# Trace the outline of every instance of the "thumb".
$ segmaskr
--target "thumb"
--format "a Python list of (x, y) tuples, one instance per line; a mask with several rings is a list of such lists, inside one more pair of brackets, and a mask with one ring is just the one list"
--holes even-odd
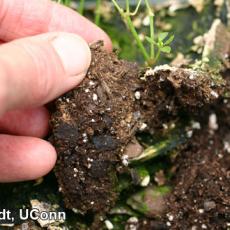
[(91, 61), (91, 55), (90, 50), (86, 42), (81, 38), (75, 34), (63, 33), (51, 33), (17, 40), (0, 46), (0, 114), (9, 110), (23, 108), (36, 107), (44, 104), (50, 101), (76, 86), (83, 80)]

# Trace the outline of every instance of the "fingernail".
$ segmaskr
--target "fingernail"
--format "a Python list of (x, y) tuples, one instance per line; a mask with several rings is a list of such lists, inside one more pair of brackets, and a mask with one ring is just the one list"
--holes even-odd
[(67, 75), (72, 76), (77, 76), (86, 73), (90, 65), (91, 59), (91, 53), (88, 45), (83, 39), (76, 35), (67, 33), (66, 34), (62, 33), (56, 37), (52, 42), (53, 46), (60, 58)]

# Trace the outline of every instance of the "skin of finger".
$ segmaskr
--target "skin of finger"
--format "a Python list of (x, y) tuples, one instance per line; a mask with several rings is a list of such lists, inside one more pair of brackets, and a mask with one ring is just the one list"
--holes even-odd
[(56, 161), (56, 153), (54, 147), (46, 141), (37, 138), (31, 137), (22, 137), (6, 135), (0, 135), (0, 159), (1, 157), (0, 166), (0, 182), (12, 182), (30, 180), (36, 179), (42, 176), (47, 174), (54, 166)]
[(49, 116), (50, 118), (48, 111), (45, 107), (40, 107), (38, 108), (12, 111), (8, 112), (1, 117), (0, 118), (0, 132), (6, 134), (20, 135), (27, 136), (43, 138), (44, 137), (48, 134), (49, 126)]
[[(4, 109), (3, 112), (16, 109), (23, 109), (27, 107), (39, 107), (38, 102), (45, 103), (47, 102), (40, 100), (45, 97), (50, 97), (50, 94), (56, 94), (56, 88), (53, 83), (54, 81), (56, 85), (62, 85), (61, 81), (63, 81), (63, 76), (66, 76), (60, 61), (58, 66), (54, 63), (58, 63), (57, 56), (50, 45), (45, 45), (45, 43), (32, 42), (29, 40), (26, 45), (22, 41), (12, 44), (5, 44), (0, 46), (0, 77), (1, 82), (0, 86), (1, 90), (0, 94), (1, 105), (1, 109)], [(42, 60), (49, 54), (49, 63)], [(18, 108), (18, 101), (20, 101), (20, 108)], [(44, 75), (45, 72), (47, 77), (39, 77)], [(56, 66), (55, 69), (51, 67)], [(13, 88), (15, 90), (8, 90)]]
[[(84, 72), (75, 77), (76, 76), (68, 76), (58, 55), (51, 44), (53, 40), (64, 33), (49, 33), (46, 34), (20, 39), (0, 46), (0, 89), (1, 114), (10, 110), (30, 108), (38, 107), (47, 103), (73, 88), (79, 84), (83, 79), (87, 70), (86, 65), (84, 65)], [(79, 55), (79, 60), (82, 50), (81, 48), (76, 55)], [(90, 63), (90, 58), (87, 58), (87, 67)], [(76, 68), (82, 69), (81, 63)]]
[(73, 10), (59, 4), (53, 2), (49, 0), (19, 0), (2, 0), (0, 3), (0, 39), (4, 41), (10, 41), (19, 38), (27, 36), (35, 35), (48, 32), (57, 31), (61, 31), (66, 32), (75, 33), (81, 36), (89, 43), (91, 43), (99, 40), (103, 40), (107, 49), (110, 50), (112, 49), (112, 44), (110, 39), (106, 33), (87, 19), (83, 17)]

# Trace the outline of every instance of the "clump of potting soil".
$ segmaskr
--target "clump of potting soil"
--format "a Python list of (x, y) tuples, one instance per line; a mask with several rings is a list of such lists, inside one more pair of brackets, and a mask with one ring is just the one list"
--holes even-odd
[(144, 91), (142, 99), (140, 104), (143, 116), (149, 126), (154, 128), (158, 127), (162, 127), (162, 125), (176, 118), (182, 112), (188, 112), (197, 113), (200, 109), (206, 105), (211, 104), (221, 96), (224, 91), (224, 81), (220, 80), (216, 81), (210, 74), (202, 71), (195, 71), (191, 69), (172, 67), (166, 65), (158, 66), (156, 68), (147, 70), (144, 75), (145, 82), (143, 87)]
[(71, 208), (81, 213), (94, 212), (107, 212), (114, 204), (118, 197), (117, 186), (117, 175), (123, 167), (128, 165), (128, 154), (126, 148), (135, 137), (135, 133), (145, 130), (153, 130), (161, 128), (162, 124), (176, 118), (181, 110), (195, 112), (205, 105), (215, 102), (222, 92), (222, 84), (216, 84), (206, 73), (190, 70), (161, 66), (154, 69), (140, 70), (136, 64), (118, 59), (116, 55), (103, 50), (101, 43), (96, 43), (91, 48), (93, 56), (91, 66), (86, 77), (81, 85), (56, 100), (56, 108), (52, 115), (53, 143), (58, 151), (58, 160), (55, 171), (59, 183), (60, 189), (64, 196), (66, 207)]
[(129, 62), (118, 60), (115, 54), (109, 54), (102, 50), (100, 42), (91, 47), (93, 57), (91, 65), (86, 78), (80, 86), (60, 98), (56, 102), (56, 111), (53, 115), (52, 119), (53, 129), (53, 140), (59, 154), (58, 162), (55, 170), (61, 190), (64, 195), (66, 206), (69, 208), (74, 208), (83, 213), (88, 211), (101, 212), (108, 210), (109, 207), (113, 206), (117, 196), (116, 186), (117, 182), (116, 169), (120, 164), (123, 151), (130, 139), (135, 133), (140, 117), (138, 112), (135, 107), (135, 90), (140, 84), (137, 65)]

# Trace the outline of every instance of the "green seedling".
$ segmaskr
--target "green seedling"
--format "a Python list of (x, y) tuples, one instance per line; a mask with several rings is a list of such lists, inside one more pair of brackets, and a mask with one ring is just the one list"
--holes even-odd
[(169, 33), (165, 32), (158, 35), (157, 39), (155, 35), (154, 20), (155, 15), (150, 5), (149, 0), (144, 0), (150, 23), (149, 28), (149, 36), (145, 36), (145, 42), (146, 40), (149, 44), (149, 49), (148, 51), (144, 44), (144, 41), (141, 40), (139, 35), (134, 25), (132, 20), (132, 16), (135, 16), (138, 12), (139, 9), (142, 2), (142, 0), (138, 0), (135, 10), (132, 13), (130, 10), (130, 4), (129, 0), (126, 0), (126, 8), (124, 9), (120, 6), (116, 0), (112, 0), (113, 3), (115, 7), (118, 11), (126, 25), (129, 30), (133, 36), (144, 58), (147, 65), (151, 66), (155, 64), (159, 58), (161, 53), (170, 53), (171, 49), (170, 45), (174, 38), (174, 36), (173, 35), (169, 36)]
[(85, 0), (79, 0), (78, 12), (82, 15), (84, 14), (85, 4)]
[(99, 26), (100, 25), (101, 11), (101, 0), (97, 0), (96, 3), (95, 15), (94, 20), (95, 24)]
[[(102, 0), (96, 0), (96, 5), (94, 19), (95, 24), (99, 26), (101, 17), (101, 8)], [(82, 15), (84, 14), (85, 6), (85, 2), (86, 4), (85, 0), (79, 0), (78, 12)]]
[(155, 57), (154, 58), (154, 62), (156, 62), (159, 58), (161, 53), (170, 53), (171, 51), (170, 43), (174, 40), (174, 35), (169, 36), (169, 33), (167, 32), (163, 32), (158, 35), (158, 39), (159, 40), (155, 41), (150, 37), (146, 36), (145, 38), (150, 44), (154, 44), (157, 48), (157, 53)]
[(71, 0), (57, 0), (58, 3), (68, 6), (70, 6)]

